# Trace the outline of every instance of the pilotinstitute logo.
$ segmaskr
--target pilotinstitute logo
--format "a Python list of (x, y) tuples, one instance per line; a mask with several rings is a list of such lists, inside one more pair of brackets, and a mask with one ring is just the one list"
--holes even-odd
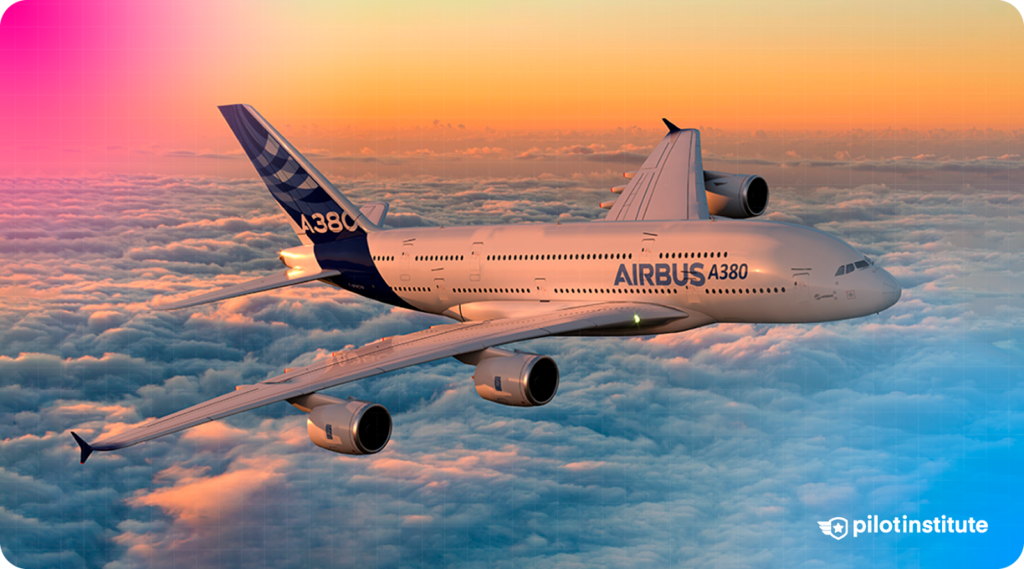
[(835, 517), (827, 521), (819, 521), (818, 524), (823, 533), (832, 537), (837, 540), (843, 539), (848, 534), (848, 522), (845, 518), (839, 517)]
[[(984, 534), (989, 530), (988, 523), (984, 520), (976, 520), (972, 517), (965, 520), (948, 517), (944, 515), (931, 519), (909, 519), (907, 515), (883, 519), (876, 515), (870, 515), (863, 519), (855, 519), (852, 523), (852, 534), (854, 538), (864, 534), (929, 534), (933, 533), (942, 534)], [(851, 531), (850, 524), (845, 517), (834, 517), (829, 520), (816, 522), (823, 534), (838, 540), (845, 538)]]

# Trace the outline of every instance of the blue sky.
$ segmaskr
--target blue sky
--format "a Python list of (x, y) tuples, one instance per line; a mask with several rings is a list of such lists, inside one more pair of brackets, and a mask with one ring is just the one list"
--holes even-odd
[[(1019, 515), (1022, 463), (1016, 446), (1024, 421), (1021, 381), (1021, 197), (1015, 168), (995, 161), (988, 171), (937, 175), (937, 190), (918, 177), (884, 174), (892, 183), (776, 185), (767, 217), (817, 227), (846, 239), (902, 280), (901, 303), (877, 316), (820, 325), (717, 325), (677, 335), (638, 339), (566, 338), (535, 340), (516, 347), (553, 356), (563, 373), (559, 395), (543, 409), (511, 409), (479, 399), (472, 387), (472, 368), (450, 359), (358, 382), (330, 393), (381, 402), (395, 415), (394, 437), (383, 454), (348, 458), (317, 449), (306, 438), (303, 414), (282, 403), (116, 453), (98, 454), (82, 467), (69, 430), (92, 433), (171, 412), (312, 359), (319, 353), (425, 327), (441, 319), (385, 307), (316, 283), (174, 313), (153, 312), (146, 303), (156, 296), (206, 290), (275, 270), (277, 250), (297, 243), (258, 180), (158, 176), (0, 179), (1, 189), (15, 201), (12, 213), (1, 213), (0, 346), (0, 548), (17, 567), (308, 566), (609, 567), (1005, 567), (1018, 556), (1024, 541)], [(455, 180), (357, 178), (340, 181), (354, 202), (387, 199), (401, 224), (593, 219), (611, 173)], [(836, 541), (820, 533), (816, 522), (836, 516), (861, 519), (868, 515), (986, 519), (988, 534), (933, 536), (862, 536)], [(850, 165), (804, 166), (834, 178), (851, 175)], [(56, 221), (42, 194), (61, 206)]]

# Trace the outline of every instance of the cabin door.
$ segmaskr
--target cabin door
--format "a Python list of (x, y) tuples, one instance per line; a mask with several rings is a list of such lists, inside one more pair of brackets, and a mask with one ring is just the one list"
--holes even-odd
[(655, 238), (646, 238), (642, 240), (640, 258), (644, 262), (650, 262), (653, 258), (653, 252), (655, 245)]
[(413, 255), (413, 242), (403, 243), (400, 260), (400, 277), (401, 281), (407, 281), (411, 280), (411, 263)]
[(809, 302), (811, 298), (809, 290), (808, 281), (810, 276), (810, 272), (801, 272), (793, 275), (794, 287), (796, 293), (798, 302)]
[(548, 287), (545, 278), (535, 278), (535, 285), (536, 291), (538, 295), (538, 299), (542, 302), (548, 302), (550, 298)]
[(445, 285), (445, 281), (442, 277), (437, 279), (434, 279), (435, 291), (442, 305), (447, 306), (449, 299), (448, 293)]
[(470, 258), (470, 281), (479, 281), (480, 279), (484, 243), (480, 242), (473, 243)]

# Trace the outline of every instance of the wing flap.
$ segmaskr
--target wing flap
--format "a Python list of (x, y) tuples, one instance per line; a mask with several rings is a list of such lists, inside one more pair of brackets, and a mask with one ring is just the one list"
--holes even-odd
[(547, 336), (607, 326), (620, 326), (634, 322), (637, 316), (652, 322), (687, 318), (685, 312), (657, 305), (629, 303), (607, 303), (568, 309), (535, 316), (443, 325), (406, 335), (387, 338), (350, 351), (338, 352), (323, 360), (215, 398), (167, 416), (138, 425), (89, 445), (82, 440), (91, 452), (115, 450), (276, 402), (308, 394), (382, 373), (455, 355), (481, 350), (493, 346)]
[(304, 272), (293, 269), (271, 275), (224, 288), (180, 301), (167, 304), (156, 305), (152, 307), (157, 310), (174, 310), (206, 304), (222, 300), (304, 283), (312, 281), (339, 275), (340, 271), (332, 270), (327, 270), (316, 272)]

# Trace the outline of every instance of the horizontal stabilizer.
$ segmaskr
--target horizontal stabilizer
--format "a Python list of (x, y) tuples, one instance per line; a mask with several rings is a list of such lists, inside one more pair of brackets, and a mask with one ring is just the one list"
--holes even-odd
[(314, 273), (299, 271), (293, 269), (238, 284), (188, 299), (168, 304), (152, 306), (158, 310), (175, 310), (219, 301), (227, 299), (294, 285), (331, 277), (339, 275), (339, 271), (333, 270), (327, 270)]

